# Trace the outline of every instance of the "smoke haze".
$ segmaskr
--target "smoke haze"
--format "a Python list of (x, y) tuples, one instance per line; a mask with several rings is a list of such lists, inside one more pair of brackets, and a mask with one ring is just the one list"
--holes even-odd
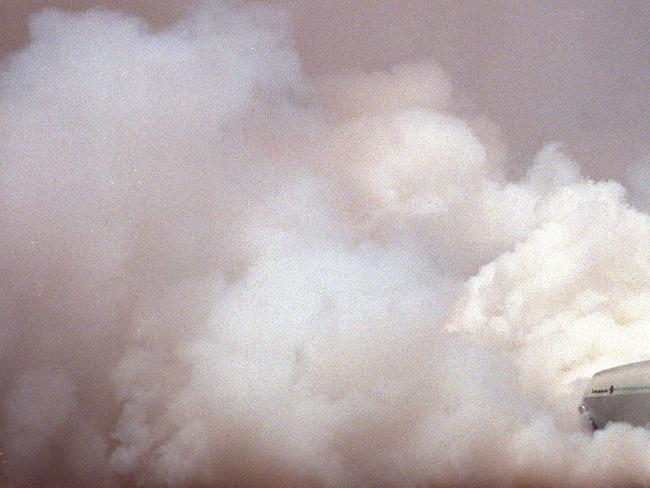
[[(648, 357), (650, 338), (650, 174), (647, 163), (647, 104), (620, 107), (620, 97), (647, 98), (647, 63), (642, 63), (606, 108), (599, 105), (598, 79), (589, 106), (616, 128), (587, 126), (583, 141), (572, 95), (585, 85), (574, 85), (546, 107), (538, 130), (520, 122), (528, 115), (509, 116), (502, 98), (484, 104), (486, 93), (458, 81), (460, 67), (448, 60), (464, 52), (462, 44), (442, 44), (442, 66), (407, 27), (423, 8), (402, 14), (390, 1), (356, 27), (352, 21), (366, 11), (349, 6), (350, 24), (336, 28), (316, 5), (210, 2), (193, 4), (114, 1), (92, 9), (85, 3), (19, 4), (2, 7), (16, 19), (28, 18), (28, 37), (17, 24), (4, 35), (0, 95), (0, 482), (4, 486), (613, 486), (650, 484), (650, 438), (646, 430), (617, 424), (591, 435), (575, 413), (586, 379), (599, 369)], [(531, 89), (531, 110), (538, 110), (547, 87), (520, 77), (514, 98)], [(382, 59), (367, 49), (384, 23), (374, 24), (390, 4)], [(480, 41), (469, 39), (467, 59), (488, 80), (496, 69), (482, 69)], [(644, 46), (636, 18), (607, 55), (605, 64), (633, 37)], [(513, 59), (527, 59), (536, 46), (514, 42)], [(565, 74), (580, 71), (589, 56), (572, 63), (574, 51), (568, 49)], [(532, 37), (541, 32), (540, 11), (529, 5)], [(442, 4), (444, 15), (465, 19), (469, 12)], [(588, 14), (597, 20), (610, 11), (600, 3)], [(548, 131), (555, 110), (560, 111), (557, 135)], [(616, 22), (633, 17), (631, 2)], [(588, 7), (578, 2), (573, 7), (579, 18)], [(446, 39), (459, 33), (433, 30)], [(639, 51), (623, 51), (636, 61)]]

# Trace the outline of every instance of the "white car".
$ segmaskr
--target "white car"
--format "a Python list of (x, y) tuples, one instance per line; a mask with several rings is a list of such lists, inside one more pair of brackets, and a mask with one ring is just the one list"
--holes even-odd
[(650, 360), (618, 366), (601, 371), (594, 375), (584, 394), (579, 410), (586, 418), (593, 428), (602, 428), (609, 422), (625, 422), (637, 426), (646, 426), (650, 421)]

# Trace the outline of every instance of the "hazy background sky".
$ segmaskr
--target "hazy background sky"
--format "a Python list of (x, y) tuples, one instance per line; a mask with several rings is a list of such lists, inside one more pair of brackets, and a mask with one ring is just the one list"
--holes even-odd
[[(350, 2), (345, 0), (317, 1), (275, 1), (288, 6), (291, 12), (296, 44), (304, 67), (309, 72), (328, 73), (346, 68), (376, 70), (395, 64), (431, 59), (441, 64), (452, 77), (452, 84), (500, 126), (515, 168), (547, 142), (564, 143), (567, 152), (581, 161), (586, 172), (594, 178), (620, 178), (627, 164), (647, 157), (649, 152), (650, 112), (650, 3), (644, 0), (606, 1), (599, 0), (517, 1), (448, 1), (395, 0)], [(27, 16), (43, 7), (83, 9), (93, 6), (123, 9), (146, 18), (154, 25), (161, 26), (177, 20), (189, 2), (176, 0), (147, 1), (143, 0), (6, 0), (0, 4), (0, 54), (6, 54), (27, 42)]]

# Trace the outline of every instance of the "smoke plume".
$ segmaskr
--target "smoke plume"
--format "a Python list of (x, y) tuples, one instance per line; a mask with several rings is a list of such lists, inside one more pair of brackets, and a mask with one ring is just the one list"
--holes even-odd
[(593, 181), (559, 144), (546, 145), (515, 177), (497, 124), (470, 107), (435, 60), (393, 65), (384, 69), (315, 73), (305, 69), (293, 41), (290, 14), (275, 5), (211, 2), (190, 7), (181, 19), (159, 29), (125, 12), (97, 9), (75, 12), (45, 9), (29, 18), (30, 42), (4, 58), (0, 80), (0, 480), (3, 486), (325, 486), (613, 486), (650, 484), (650, 437), (645, 430), (617, 424), (591, 435), (575, 413), (587, 377), (603, 367), (646, 358), (650, 332), (650, 231), (647, 164), (632, 164), (622, 181)]

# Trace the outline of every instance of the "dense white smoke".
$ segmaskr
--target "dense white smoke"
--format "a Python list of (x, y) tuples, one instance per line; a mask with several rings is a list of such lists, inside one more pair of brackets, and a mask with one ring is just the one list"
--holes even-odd
[[(601, 486), (650, 483), (650, 437), (646, 431), (616, 424), (591, 436), (577, 418), (576, 409), (585, 377), (604, 367), (646, 357), (650, 333), (650, 225), (643, 188), (633, 188), (633, 208), (621, 183), (589, 181), (557, 145), (543, 147), (520, 180), (509, 180), (503, 145), (493, 124), (458, 100), (445, 73), (433, 63), (399, 66), (380, 73), (349, 72), (316, 77), (303, 74), (285, 13), (259, 4), (241, 8), (214, 2), (193, 9), (179, 24), (155, 33), (142, 21), (117, 12), (93, 10), (77, 14), (46, 10), (31, 18), (31, 44), (7, 59), (0, 76), (0, 480), (5, 486), (298, 486), (547, 485)], [(630, 182), (642, 181), (647, 170), (641, 164), (630, 169)]]

